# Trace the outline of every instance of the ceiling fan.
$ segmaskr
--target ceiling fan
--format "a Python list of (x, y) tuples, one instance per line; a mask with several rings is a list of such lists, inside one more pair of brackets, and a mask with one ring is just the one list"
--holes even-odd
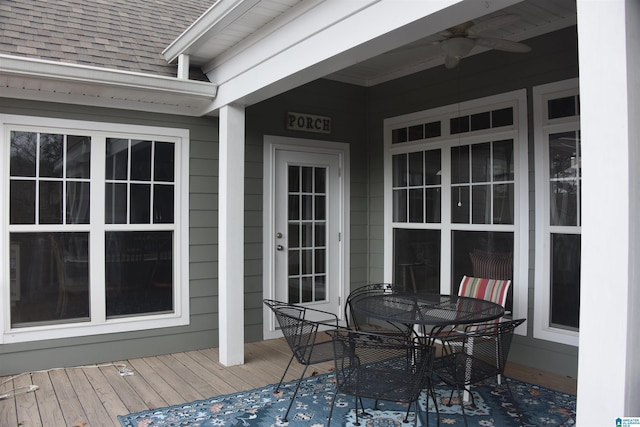
[(459, 63), (461, 59), (467, 55), (475, 46), (479, 46), (503, 51), (521, 53), (529, 52), (531, 48), (525, 44), (499, 38), (489, 37), (483, 37), (483, 33), (500, 28), (518, 21), (520, 17), (514, 14), (501, 15), (478, 23), (470, 21), (461, 24), (439, 33), (440, 39), (433, 43), (439, 45), (446, 55), (445, 60), (445, 67), (449, 69), (455, 68)]

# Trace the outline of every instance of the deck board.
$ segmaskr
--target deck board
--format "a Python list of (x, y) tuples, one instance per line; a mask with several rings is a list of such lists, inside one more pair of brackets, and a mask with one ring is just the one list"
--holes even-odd
[[(38, 391), (19, 395), (0, 401), (0, 427), (47, 427), (51, 426), (80, 427), (119, 427), (117, 416), (246, 390), (278, 382), (291, 355), (286, 343), (280, 339), (248, 344), (245, 348), (245, 365), (226, 367), (219, 363), (219, 349), (209, 349), (115, 362), (133, 370), (132, 376), (121, 376), (117, 366), (111, 365), (54, 370), (21, 375), (13, 378), (0, 388), (0, 394), (24, 385), (35, 384), (39, 386)], [(576, 380), (516, 365), (509, 364), (506, 371), (508, 376), (568, 393), (576, 394)], [(326, 362), (308, 367), (306, 376), (333, 371), (333, 362)], [(284, 380), (288, 381), (299, 378), (303, 367), (294, 361)]]

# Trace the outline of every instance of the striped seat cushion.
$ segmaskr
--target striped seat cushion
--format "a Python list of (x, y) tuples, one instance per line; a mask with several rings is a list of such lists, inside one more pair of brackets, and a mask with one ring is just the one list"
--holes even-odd
[(459, 292), (459, 296), (463, 296), (483, 299), (497, 303), (503, 306), (505, 305), (508, 291), (511, 281), (509, 280), (492, 279), (464, 276), (460, 284)]

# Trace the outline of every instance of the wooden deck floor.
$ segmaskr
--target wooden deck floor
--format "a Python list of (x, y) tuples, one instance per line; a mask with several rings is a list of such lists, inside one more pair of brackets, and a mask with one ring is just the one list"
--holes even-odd
[[(94, 367), (71, 368), (24, 374), (10, 378), (0, 378), (0, 396), (11, 390), (29, 386), (33, 384), (39, 386), (35, 392), (23, 393), (0, 400), (0, 427), (121, 427), (116, 416), (151, 409), (173, 405), (254, 388), (277, 382), (291, 354), (283, 340), (269, 340), (263, 342), (248, 344), (245, 351), (245, 365), (226, 367), (218, 363), (218, 349), (212, 349), (123, 361)], [(511, 364), (507, 369), (508, 376), (574, 394), (576, 390), (576, 380)], [(331, 362), (309, 367), (307, 374), (329, 372), (332, 367)], [(286, 379), (293, 380), (301, 374), (302, 367), (294, 362)], [(133, 375), (120, 375), (123, 367), (132, 371)]]

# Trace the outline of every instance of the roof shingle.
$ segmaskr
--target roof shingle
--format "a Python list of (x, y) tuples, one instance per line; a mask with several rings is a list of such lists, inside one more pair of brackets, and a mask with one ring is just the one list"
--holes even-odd
[[(0, 53), (49, 60), (158, 75), (176, 77), (177, 68), (176, 64), (168, 64), (162, 55), (164, 49), (213, 4), (214, 0), (16, 0), (3, 0), (0, 4)], [(201, 75), (195, 78), (207, 80)]]

